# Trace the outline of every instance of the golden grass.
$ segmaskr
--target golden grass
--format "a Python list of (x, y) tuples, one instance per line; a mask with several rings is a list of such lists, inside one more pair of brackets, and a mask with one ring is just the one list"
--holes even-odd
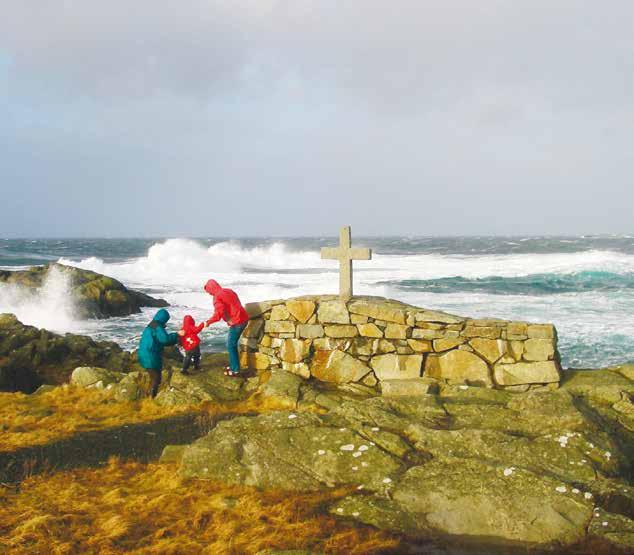
[(369, 527), (349, 526), (326, 514), (326, 506), (346, 493), (342, 490), (312, 493), (264, 492), (251, 488), (225, 485), (201, 480), (183, 480), (171, 465), (126, 463), (113, 459), (105, 468), (83, 469), (30, 478), (21, 484), (18, 491), (0, 488), (0, 545), (6, 546), (7, 553), (98, 554), (130, 553), (137, 554), (254, 554), (267, 549), (308, 549), (320, 552), (356, 555), (397, 552), (399, 542), (396, 537)]
[(44, 444), (53, 441), (69, 437), (79, 432), (104, 429), (129, 424), (148, 422), (179, 414), (195, 412), (210, 416), (232, 413), (266, 412), (272, 410), (279, 410), (285, 407), (254, 397), (245, 401), (221, 404), (206, 402), (195, 405), (168, 407), (159, 405), (150, 399), (128, 402), (116, 402), (106, 391), (66, 385), (46, 393), (35, 395), (27, 395), (20, 393), (0, 393), (0, 450), (8, 451), (21, 447)]

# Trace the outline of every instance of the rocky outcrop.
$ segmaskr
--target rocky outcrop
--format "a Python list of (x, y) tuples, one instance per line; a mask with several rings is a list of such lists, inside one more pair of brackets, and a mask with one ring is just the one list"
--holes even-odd
[[(397, 380), (394, 396), (376, 396), (349, 384), (309, 382), (288, 373), (295, 381), (296, 408), (264, 415), (246, 416), (219, 423), (209, 434), (177, 452), (181, 475), (266, 488), (309, 490), (341, 486), (350, 487), (353, 492), (329, 508), (332, 515), (415, 536), (458, 538), (482, 545), (564, 547), (597, 540), (626, 552), (634, 546), (634, 489), (631, 485), (634, 468), (633, 383), (629, 367), (608, 370), (566, 372), (559, 390), (542, 389), (522, 393), (447, 383), (427, 378), (413, 378), (414, 396), (400, 390), (408, 380)], [(382, 387), (393, 388), (395, 384), (387, 379)], [(288, 396), (289, 388), (281, 388), (282, 394)]]
[[(74, 369), (78, 367), (96, 367), (118, 372), (140, 371), (135, 354), (123, 350), (115, 343), (103, 341), (95, 341), (89, 337), (71, 334), (61, 335), (22, 324), (13, 314), (0, 314), (0, 391), (20, 391), (29, 393), (34, 391), (43, 384), (59, 385), (68, 381)], [(165, 356), (180, 361), (180, 355), (176, 349), (172, 348), (165, 351)]]
[(251, 319), (241, 341), (242, 365), (257, 369), (285, 370), (304, 377), (338, 384), (356, 382), (375, 385), (387, 380), (412, 380), (423, 376), (438, 379), (450, 384), (478, 385), (498, 388), (527, 389), (560, 382), (560, 371), (556, 329), (551, 324), (533, 324), (492, 319), (472, 319), (424, 309), (378, 297), (355, 297), (345, 302), (334, 296), (308, 296), (287, 300), (277, 300), (251, 304), (246, 307)]
[(58, 271), (69, 278), (71, 294), (78, 316), (85, 318), (105, 318), (115, 316), (124, 316), (139, 313), (141, 307), (164, 307), (169, 305), (164, 299), (157, 299), (143, 293), (129, 289), (115, 279), (93, 272), (59, 264), (50, 264), (42, 266), (36, 266), (27, 270), (17, 271), (0, 270), (0, 284), (13, 285), (29, 289), (38, 289), (44, 284), (51, 271)]

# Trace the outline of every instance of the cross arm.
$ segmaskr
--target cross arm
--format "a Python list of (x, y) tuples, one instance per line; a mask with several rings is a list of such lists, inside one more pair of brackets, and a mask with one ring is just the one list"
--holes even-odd
[(341, 259), (342, 255), (340, 247), (325, 247), (321, 249), (321, 259), (333, 259), (337, 260)]
[(367, 248), (351, 248), (349, 252), (350, 258), (354, 260), (370, 260), (372, 257), (372, 253), (371, 249)]

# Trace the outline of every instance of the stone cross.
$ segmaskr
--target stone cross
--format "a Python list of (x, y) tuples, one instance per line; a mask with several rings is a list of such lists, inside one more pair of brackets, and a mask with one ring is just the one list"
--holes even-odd
[(338, 247), (326, 247), (321, 249), (321, 258), (338, 260), (340, 264), (340, 291), (339, 295), (342, 300), (349, 300), (353, 294), (352, 260), (370, 260), (372, 257), (371, 249), (365, 248), (351, 248), (351, 229), (349, 225), (340, 229), (340, 243)]

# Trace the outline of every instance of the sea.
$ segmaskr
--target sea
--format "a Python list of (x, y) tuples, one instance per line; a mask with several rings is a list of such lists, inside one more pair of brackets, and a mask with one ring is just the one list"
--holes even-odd
[[(373, 259), (354, 263), (354, 294), (384, 296), (422, 307), (473, 317), (486, 317), (554, 323), (558, 330), (562, 363), (565, 368), (600, 368), (634, 361), (634, 236), (541, 237), (353, 237), (353, 245), (373, 248)], [(338, 293), (338, 262), (320, 259), (320, 247), (337, 245), (337, 237), (273, 238), (0, 239), (0, 268), (14, 270), (55, 261), (112, 276), (127, 286), (168, 300), (172, 319), (167, 328), (178, 329), (184, 315), (190, 314), (198, 321), (211, 316), (212, 300), (202, 289), (209, 277), (237, 291), (244, 303), (302, 295)], [(154, 312), (145, 308), (141, 314), (104, 320), (81, 320), (75, 312), (65, 277), (57, 273), (37, 293), (0, 284), (0, 312), (14, 312), (22, 322), (62, 333), (71, 332), (114, 341), (130, 351), (136, 347), (143, 329)], [(202, 332), (204, 351), (222, 351), (226, 330), (221, 322)]]

